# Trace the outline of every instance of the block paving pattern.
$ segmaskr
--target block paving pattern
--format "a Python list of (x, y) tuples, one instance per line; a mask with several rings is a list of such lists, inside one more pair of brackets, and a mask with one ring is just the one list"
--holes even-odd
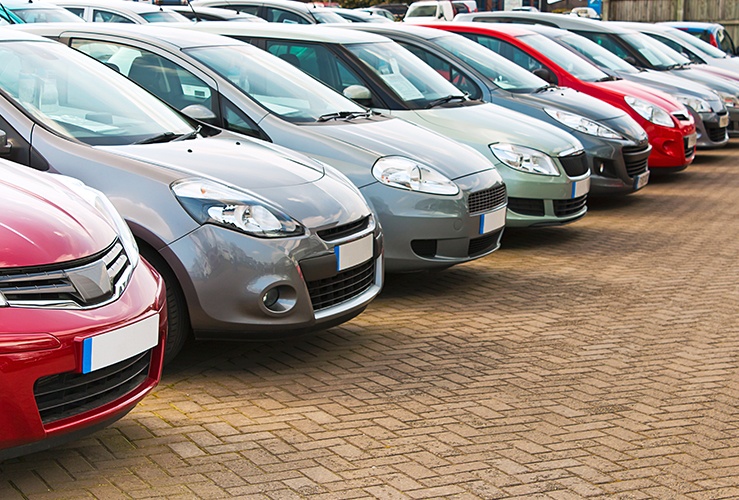
[(642, 192), (624, 198), (591, 203), (591, 211), (583, 220), (565, 227), (506, 232), (503, 249), (483, 260), (436, 273), (390, 277), (380, 298), (355, 320), (329, 331), (290, 341), (260, 344), (194, 343), (167, 369), (159, 389), (114, 426), (60, 448), (0, 463), (1, 499), (118, 498), (381, 499), (615, 498), (712, 499), (739, 497), (739, 326), (736, 319), (739, 306), (739, 140), (723, 150), (703, 152), (687, 171), (653, 180)]

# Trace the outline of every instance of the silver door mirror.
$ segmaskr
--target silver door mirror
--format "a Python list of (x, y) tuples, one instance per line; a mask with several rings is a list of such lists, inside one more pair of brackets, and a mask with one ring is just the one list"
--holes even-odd
[(217, 120), (217, 116), (212, 110), (205, 106), (200, 104), (191, 104), (182, 109), (181, 111), (190, 118), (208, 123), (213, 123)]

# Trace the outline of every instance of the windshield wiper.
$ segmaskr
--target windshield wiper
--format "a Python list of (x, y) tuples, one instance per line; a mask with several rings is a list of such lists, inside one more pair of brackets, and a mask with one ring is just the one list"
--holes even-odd
[(597, 82), (601, 82), (614, 81), (621, 80), (621, 78), (610, 75), (605, 76), (595, 81)]
[(179, 135), (169, 131), (159, 134), (143, 139), (139, 141), (134, 142), (133, 144), (145, 144), (162, 143), (169, 142), (177, 138)]
[(341, 112), (328, 113), (321, 116), (317, 118), (316, 122), (324, 122), (332, 120), (350, 120), (358, 118), (370, 117), (372, 113), (369, 111), (356, 112), (346, 111), (339, 111)]
[(186, 134), (181, 135), (178, 137), (172, 140), (172, 142), (182, 141), (194, 138), (201, 132), (202, 128), (202, 125), (198, 125), (194, 130)]
[(428, 109), (431, 108), (448, 103), (455, 100), (459, 100), (463, 102), (467, 101), (467, 97), (463, 95), (449, 95), (444, 97), (434, 100), (427, 104), (426, 108)]
[(533, 93), (540, 93), (553, 88), (556, 88), (557, 86), (552, 84), (548, 84), (543, 86), (542, 86), (533, 91), (535, 92)]

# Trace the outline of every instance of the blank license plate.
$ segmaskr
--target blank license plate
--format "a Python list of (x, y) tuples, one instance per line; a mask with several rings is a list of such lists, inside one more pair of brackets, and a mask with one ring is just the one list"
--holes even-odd
[(354, 241), (334, 247), (336, 258), (337, 271), (342, 271), (365, 262), (373, 257), (373, 249), (374, 243), (372, 234)]
[(506, 213), (506, 209), (504, 208), (495, 211), (483, 214), (480, 216), (479, 234), (485, 234), (500, 229), (505, 225)]
[(639, 175), (634, 178), (634, 190), (638, 190), (647, 185), (649, 179), (650, 173), (651, 172), (647, 171)]
[(688, 148), (692, 148), (696, 145), (697, 141), (697, 134), (694, 133), (689, 136), (688, 137)]
[(572, 183), (572, 189), (571, 198), (577, 198), (581, 196), (585, 195), (589, 192), (590, 184), (590, 179), (588, 178), (583, 180)]
[(82, 373), (88, 373), (112, 365), (141, 353), (156, 346), (159, 341), (159, 315), (155, 315), (136, 323), (122, 328), (82, 340)]

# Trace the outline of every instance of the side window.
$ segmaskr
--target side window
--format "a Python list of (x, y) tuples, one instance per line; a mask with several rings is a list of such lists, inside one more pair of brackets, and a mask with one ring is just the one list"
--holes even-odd
[[(47, 170), (48, 166), (44, 161), (36, 162), (31, 162), (31, 149), (29, 143), (0, 115), (0, 130), (4, 131), (11, 147), (9, 155), (2, 158), (13, 161), (27, 166), (31, 166), (40, 170)], [(38, 165), (32, 164), (38, 163)]]
[(251, 14), (256, 16), (258, 15), (259, 7), (256, 5), (236, 5), (232, 6), (228, 5), (217, 6), (221, 8), (226, 8), (240, 12)]
[(426, 50), (417, 46), (405, 43), (399, 43), (404, 47), (417, 56), (460, 90), (467, 93), (473, 99), (480, 99), (482, 96), (482, 92), (472, 79), (457, 67)]
[(605, 34), (590, 32), (573, 31), (576, 33), (590, 39), (599, 45), (623, 59), (631, 55), (616, 41), (609, 36)]
[(65, 7), (68, 11), (83, 19), (84, 19), (84, 8), (70, 7)]
[(499, 54), (527, 70), (531, 72), (544, 67), (540, 62), (529, 55), (525, 52), (509, 42), (481, 35), (472, 35), (477, 37), (474, 40), (489, 49)]
[(269, 22), (292, 24), (311, 24), (310, 22), (299, 15), (293, 12), (277, 8), (267, 7), (265, 9), (266, 14), (265, 19)]
[(93, 22), (101, 22), (122, 23), (135, 24), (132, 20), (126, 17), (108, 11), (95, 9), (93, 11)]
[(180, 110), (192, 104), (202, 105), (215, 112), (214, 92), (208, 84), (190, 72), (163, 57), (141, 49), (113, 42), (93, 41), (78, 39), (74, 39), (70, 43), (71, 47), (93, 57), (126, 76), (172, 106)]
[(222, 99), (221, 113), (223, 117), (223, 128), (235, 132), (244, 134), (253, 137), (261, 139), (267, 139), (267, 137), (256, 123), (229, 101)]
[(683, 55), (691, 60), (691, 62), (698, 63), (703, 63), (702, 59), (689, 50), (685, 48), (681, 45), (673, 40), (660, 35), (649, 33), (648, 35), (671, 48), (677, 52)]

